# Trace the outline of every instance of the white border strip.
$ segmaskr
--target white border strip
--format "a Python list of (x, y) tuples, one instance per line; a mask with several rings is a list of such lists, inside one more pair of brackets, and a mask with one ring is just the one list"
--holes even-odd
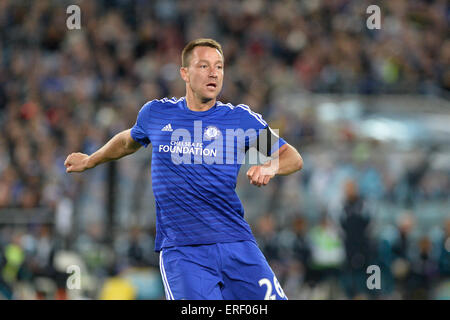
[(242, 104), (240, 104), (236, 106), (231, 105), (231, 103), (229, 103), (225, 104), (219, 101), (217, 101), (218, 105), (221, 106), (226, 106), (233, 110), (233, 109), (238, 108), (245, 110), (259, 122), (264, 126), (266, 126), (268, 125), (266, 121), (262, 118), (261, 114), (255, 112), (251, 110), (249, 106)]

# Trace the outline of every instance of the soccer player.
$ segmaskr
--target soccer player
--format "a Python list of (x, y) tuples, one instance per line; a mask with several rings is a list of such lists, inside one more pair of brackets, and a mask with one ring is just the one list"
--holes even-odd
[(67, 172), (81, 172), (108, 161), (115, 160), (135, 152), (142, 146), (152, 145), (152, 184), (156, 205), (156, 236), (155, 251), (160, 252), (160, 269), (167, 299), (197, 299), (232, 300), (287, 299), (277, 279), (259, 248), (245, 219), (243, 207), (235, 191), (236, 181), (244, 154), (253, 147), (269, 158), (264, 164), (251, 166), (247, 173), (250, 183), (258, 187), (266, 185), (276, 175), (288, 175), (301, 169), (304, 161), (296, 149), (274, 133), (260, 115), (254, 112), (246, 105), (223, 104), (216, 99), (222, 88), (224, 73), (224, 56), (220, 44), (211, 39), (197, 39), (188, 43), (182, 52), (182, 63), (180, 74), (186, 85), (186, 97), (148, 101), (143, 105), (132, 128), (119, 133), (93, 154), (71, 153), (64, 162)]

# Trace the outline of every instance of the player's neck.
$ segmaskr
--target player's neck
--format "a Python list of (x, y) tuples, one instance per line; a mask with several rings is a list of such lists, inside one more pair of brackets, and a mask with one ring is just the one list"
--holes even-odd
[(186, 104), (188, 108), (189, 109), (193, 111), (199, 112), (206, 111), (213, 107), (216, 103), (216, 99), (215, 98), (210, 100), (205, 101), (198, 97), (194, 94), (193, 93), (188, 91), (186, 94)]

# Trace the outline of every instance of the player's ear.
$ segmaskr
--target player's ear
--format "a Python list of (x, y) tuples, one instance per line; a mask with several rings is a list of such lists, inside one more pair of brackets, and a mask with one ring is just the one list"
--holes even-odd
[(180, 75), (183, 80), (187, 83), (189, 82), (188, 69), (187, 67), (181, 67), (180, 70)]

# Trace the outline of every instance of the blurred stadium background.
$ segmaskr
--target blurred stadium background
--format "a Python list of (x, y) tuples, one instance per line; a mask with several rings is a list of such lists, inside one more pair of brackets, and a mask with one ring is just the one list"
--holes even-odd
[[(351, 1), (347, 0), (270, 1), (256, 0), (146, 1), (142, 0), (58, 1), (0, 0), (0, 299), (163, 299), (164, 293), (159, 272), (157, 254), (153, 252), (155, 211), (150, 179), (150, 147), (113, 163), (105, 164), (83, 174), (66, 174), (63, 163), (69, 152), (93, 153), (115, 134), (134, 125), (139, 107), (150, 99), (184, 95), (184, 84), (178, 74), (181, 49), (190, 39), (210, 36), (223, 44), (226, 61), (224, 90), (218, 100), (246, 104), (261, 114), (304, 156), (304, 171), (291, 176), (274, 179), (266, 188), (255, 188), (247, 182), (243, 165), (237, 188), (256, 238), (290, 299), (450, 299), (450, 50), (449, 29), (450, 5), (444, 0)], [(66, 29), (66, 8), (73, 3), (81, 7), (81, 30)], [(381, 30), (368, 30), (366, 8), (373, 3), (381, 7)], [(381, 290), (367, 290), (368, 265), (379, 265), (381, 272)], [(81, 268), (81, 289), (67, 289), (69, 264)]]

